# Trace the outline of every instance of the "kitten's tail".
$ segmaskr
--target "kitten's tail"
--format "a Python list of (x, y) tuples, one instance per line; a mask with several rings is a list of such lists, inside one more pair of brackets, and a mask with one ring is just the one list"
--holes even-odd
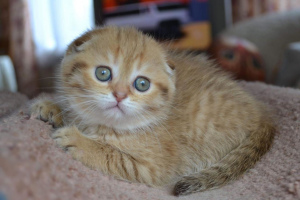
[(186, 195), (188, 194), (217, 188), (224, 185), (231, 181), (236, 179), (244, 173), (248, 169), (254, 166), (254, 165), (260, 158), (263, 155), (267, 152), (271, 145), (273, 140), (275, 129), (274, 125), (270, 122), (264, 122), (257, 131), (253, 132), (245, 139), (243, 143), (226, 155), (220, 162), (215, 164), (208, 168), (203, 170), (199, 173), (184, 177), (184, 178), (175, 184), (174, 193), (177, 196), (182, 195)]

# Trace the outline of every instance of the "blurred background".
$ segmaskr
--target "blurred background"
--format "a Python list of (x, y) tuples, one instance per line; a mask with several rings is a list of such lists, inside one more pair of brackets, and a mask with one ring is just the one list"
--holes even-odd
[(276, 85), (300, 88), (300, 0), (83, 0), (0, 0), (0, 90), (18, 91), (32, 98), (41, 92), (50, 92), (54, 90), (55, 70), (59, 65), (68, 44), (74, 39), (86, 31), (100, 25), (134, 26), (151, 35), (161, 42), (168, 42), (171, 48), (209, 54), (211, 58), (215, 59), (219, 66), (230, 72), (237, 79), (249, 81), (259, 81)]

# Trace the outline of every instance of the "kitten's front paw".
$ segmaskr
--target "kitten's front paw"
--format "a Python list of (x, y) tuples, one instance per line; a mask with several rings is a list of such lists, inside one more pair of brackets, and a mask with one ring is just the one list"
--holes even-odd
[(75, 131), (74, 128), (70, 127), (63, 127), (65, 128), (61, 128), (54, 132), (51, 136), (54, 140), (56, 143), (58, 147), (62, 148), (67, 151), (69, 147), (76, 147), (77, 140), (79, 139), (79, 136), (76, 129)]
[(81, 135), (76, 127), (63, 127), (65, 128), (61, 128), (54, 132), (51, 136), (54, 140), (56, 142), (57, 146), (61, 148), (72, 155), (74, 157), (72, 158), (78, 159), (81, 157), (83, 152), (81, 148), (81, 144), (84, 140), (84, 137)]
[(90, 139), (86, 137), (79, 131), (77, 127), (73, 126), (69, 127), (64, 127), (59, 129), (55, 132), (52, 135), (52, 137), (58, 146), (63, 149), (68, 153), (72, 155), (73, 158), (81, 162), (85, 165), (89, 167), (94, 169), (99, 168), (99, 159), (96, 158), (100, 156), (99, 153), (99, 149), (103, 150), (103, 146), (100, 143)]
[(36, 116), (36, 118), (41, 120), (45, 122), (50, 122), (48, 123), (54, 126), (55, 128), (63, 126), (63, 121), (61, 113), (61, 109), (55, 104), (50, 101), (44, 101), (40, 100), (36, 102), (31, 106), (31, 115)]

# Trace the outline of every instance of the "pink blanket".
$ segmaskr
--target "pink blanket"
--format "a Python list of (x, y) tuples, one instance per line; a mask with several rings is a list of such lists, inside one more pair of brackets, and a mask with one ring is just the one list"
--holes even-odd
[[(278, 117), (277, 121), (278, 127), (273, 147), (259, 162), (240, 179), (219, 189), (177, 198), (171, 195), (171, 187), (157, 188), (151, 188), (141, 184), (134, 184), (117, 180), (112, 177), (106, 176), (99, 171), (94, 171), (84, 166), (56, 147), (49, 135), (52, 130), (51, 126), (41, 121), (29, 118), (25, 105), (27, 100), (24, 96), (17, 94), (0, 93), (0, 198), (5, 198), (9, 200), (36, 199), (36, 200), (63, 199), (81, 200), (86, 199), (118, 199), (122, 200), (137, 199), (161, 200), (184, 199), (194, 200), (211, 199), (226, 199), (230, 200), (245, 199), (300, 199), (300, 91), (288, 88), (281, 88), (258, 83), (248, 83), (242, 82), (241, 85), (252, 94), (270, 106)], [(8, 117), (8, 111), (18, 108), (21, 102), (24, 105)], [(1, 113), (1, 109), (6, 110), (5, 115)]]

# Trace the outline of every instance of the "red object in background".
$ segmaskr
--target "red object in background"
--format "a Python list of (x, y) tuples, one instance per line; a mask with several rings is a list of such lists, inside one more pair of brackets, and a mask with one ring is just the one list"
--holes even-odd
[(123, 5), (137, 3), (151, 3), (149, 2), (158, 3), (169, 2), (182, 3), (186, 4), (189, 3), (190, 0), (103, 0), (103, 8), (105, 9), (110, 8), (108, 9), (114, 8), (118, 6)]
[(226, 70), (233, 73), (237, 79), (240, 79), (250, 81), (265, 81), (265, 73), (263, 61), (257, 49), (253, 44), (246, 40), (233, 37), (220, 37), (215, 41), (210, 49), (210, 53), (216, 60), (219, 65)]

